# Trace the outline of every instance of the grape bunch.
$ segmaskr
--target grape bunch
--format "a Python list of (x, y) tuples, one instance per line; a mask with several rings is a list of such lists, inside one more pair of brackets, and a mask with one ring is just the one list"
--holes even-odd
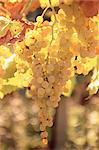
[[(37, 17), (36, 22), (33, 24), (35, 29), (31, 29), (29, 25), (25, 31), (25, 36), (24, 36), (13, 44), (8, 44), (5, 46), (0, 46), (0, 97), (3, 98), (3, 96), (11, 92), (16, 90), (16, 89), (25, 87), (27, 89), (26, 92), (27, 97), (31, 97), (34, 102), (39, 106), (39, 111), (38, 115), (40, 123), (41, 136), (43, 143), (47, 144), (47, 139), (48, 135), (47, 131), (47, 127), (51, 127), (53, 124), (53, 116), (51, 112), (58, 106), (60, 99), (61, 93), (69, 93), (71, 80), (75, 75), (75, 73), (80, 74), (87, 74), (98, 65), (97, 63), (99, 43), (98, 29), (99, 21), (98, 15), (93, 17), (87, 18), (83, 13), (79, 5), (75, 2), (71, 3), (68, 5), (64, 4), (60, 4), (58, 12), (55, 12), (54, 7), (49, 0), (49, 6), (51, 7), (52, 11), (51, 21), (47, 21), (43, 19), (44, 13), (40, 16)], [(22, 26), (20, 21), (13, 21), (14, 25), (10, 27), (10, 30), (13, 35), (18, 35), (22, 30)], [(5, 49), (7, 53), (1, 53)], [(98, 70), (97, 73), (97, 79), (98, 77)], [(95, 92), (96, 94), (98, 87)]]

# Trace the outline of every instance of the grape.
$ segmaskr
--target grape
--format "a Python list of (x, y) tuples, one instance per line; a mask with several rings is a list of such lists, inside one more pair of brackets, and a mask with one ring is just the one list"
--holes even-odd
[(42, 16), (38, 16), (36, 19), (37, 22), (42, 23), (43, 21), (43, 17)]
[(38, 91), (38, 97), (43, 97), (45, 93), (45, 90), (43, 88), (39, 88)]
[(39, 77), (38, 76), (37, 81), (40, 85), (43, 81), (43, 78), (42, 77)]
[(54, 83), (55, 81), (55, 77), (52, 75), (48, 77), (49, 84), (50, 83)]
[(54, 71), (54, 65), (53, 64), (50, 64), (47, 66), (48, 72)]
[(46, 89), (49, 87), (49, 83), (47, 81), (43, 81), (45, 82), (42, 82), (42, 87)]

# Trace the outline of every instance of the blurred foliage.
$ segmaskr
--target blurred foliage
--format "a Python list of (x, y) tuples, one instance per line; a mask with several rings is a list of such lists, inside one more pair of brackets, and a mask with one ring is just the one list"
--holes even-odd
[(29, 100), (22, 96), (23, 94), (24, 93), (19, 94), (18, 92), (11, 95), (6, 96), (3, 101), (0, 101), (0, 150), (27, 150), (34, 147), (44, 147), (44, 145), (42, 145), (41, 139), (39, 134), (40, 134), (39, 126), (38, 113), (38, 107), (33, 101)]
[(69, 150), (88, 150), (86, 149), (93, 150), (98, 150), (99, 148), (99, 95), (95, 96), (94, 95), (86, 105), (82, 105), (76, 102), (72, 99), (67, 105), (67, 118), (66, 133), (67, 137), (66, 144), (66, 149)]

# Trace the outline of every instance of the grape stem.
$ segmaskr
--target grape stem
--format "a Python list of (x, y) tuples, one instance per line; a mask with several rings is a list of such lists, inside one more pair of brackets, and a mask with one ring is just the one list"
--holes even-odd
[(41, 16), (44, 17), (45, 14), (49, 7), (49, 6), (45, 8)]
[(46, 60), (46, 64), (48, 64), (49, 56), (49, 50), (52, 43), (54, 39), (54, 26), (57, 21), (55, 13), (55, 10), (51, 3), (51, 0), (49, 0), (50, 7), (52, 10), (54, 17), (55, 20), (54, 21), (51, 27), (53, 28), (51, 28), (52, 30), (52, 38), (50, 42), (49, 49), (48, 47), (48, 52)]
[(51, 3), (51, 0), (49, 0), (50, 6), (52, 10), (54, 17), (55, 20), (54, 21), (52, 27), (52, 38), (50, 44), (51, 46), (53, 39), (54, 41), (54, 30), (53, 32), (54, 26), (57, 21), (55, 13), (55, 10)]

